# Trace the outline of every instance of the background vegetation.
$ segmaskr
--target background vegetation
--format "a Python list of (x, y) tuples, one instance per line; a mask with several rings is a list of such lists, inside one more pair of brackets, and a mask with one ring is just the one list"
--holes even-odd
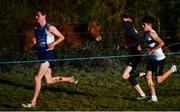
[[(164, 38), (172, 38), (179, 41), (180, 33), (179, 35), (180, 25), (179, 27), (180, 21), (179, 17), (180, 13), (180, 0), (67, 0), (10, 0), (6, 1), (0, 0), (0, 37), (1, 41), (0, 48), (11, 48), (16, 49), (14, 48), (20, 49), (16, 46), (20, 44), (20, 38), (21, 26), (23, 22), (28, 21), (34, 21), (34, 14), (35, 8), (39, 6), (44, 6), (48, 8), (49, 14), (49, 22), (61, 24), (72, 23), (86, 23), (91, 20), (96, 20), (102, 27), (102, 33), (105, 41), (102, 42), (103, 45), (109, 48), (113, 48), (116, 43), (121, 43), (123, 40), (122, 29), (120, 20), (120, 16), (123, 12), (127, 11), (132, 14), (135, 19), (135, 26), (142, 35), (142, 27), (141, 18), (145, 15), (150, 15), (156, 18), (157, 22), (156, 22), (155, 26), (160, 35)], [(107, 44), (111, 41), (111, 45)]]
[[(126, 55), (127, 53), (124, 49), (116, 50), (117, 44), (123, 45), (122, 25), (119, 18), (123, 12), (127, 11), (135, 17), (135, 26), (142, 35), (141, 19), (144, 15), (148, 14), (156, 18), (155, 28), (163, 39), (169, 39), (174, 40), (172, 44), (179, 42), (180, 32), (180, 17), (179, 19), (180, 11), (180, 0), (0, 0), (0, 61), (29, 60), (33, 60), (37, 59), (35, 53), (34, 55), (33, 50), (25, 57), (21, 57), (19, 52), (20, 46), (21, 26), (23, 22), (34, 20), (34, 11), (37, 6), (45, 6), (49, 11), (49, 22), (61, 24), (74, 23), (86, 23), (91, 20), (96, 20), (101, 25), (102, 29), (103, 40), (100, 43), (92, 42), (87, 49), (74, 49), (70, 48), (66, 49), (55, 48), (58, 59), (63, 58), (84, 57), (105, 56), (109, 56), (113, 55), (117, 56)], [(79, 89), (73, 85), (63, 84), (59, 84), (51, 86), (47, 86), (43, 81), (43, 87), (39, 99), (37, 108), (34, 110), (147, 110), (156, 110), (163, 111), (180, 110), (180, 93), (179, 72), (176, 73), (161, 85), (156, 85), (156, 88), (159, 99), (159, 103), (150, 103), (146, 101), (139, 101), (135, 100), (137, 95), (128, 82), (123, 80), (120, 76), (120, 74), (125, 66), (126, 58), (118, 58), (114, 59), (108, 58), (110, 59), (97, 59), (66, 61), (59, 61), (54, 69), (53, 74), (67, 76), (73, 75), (80, 80), (81, 85)], [(33, 79), (34, 73), (37, 68), (37, 63), (23, 63), (19, 64), (0, 64), (0, 110), (26, 110), (20, 104), (30, 100), (32, 96), (34, 87), (34, 81)], [(170, 67), (173, 63), (177, 64), (179, 70), (179, 55), (167, 55), (167, 60), (165, 67)], [(144, 78), (137, 79), (138, 80), (148, 96), (148, 89)], [(139, 67), (139, 71), (145, 71), (146, 56)], [(166, 53), (169, 52), (166, 48)]]

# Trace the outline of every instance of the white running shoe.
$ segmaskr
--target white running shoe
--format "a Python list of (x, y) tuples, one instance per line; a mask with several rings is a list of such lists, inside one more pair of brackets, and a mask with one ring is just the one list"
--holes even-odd
[(139, 77), (145, 76), (147, 74), (143, 72), (140, 72), (139, 75)]
[(73, 80), (72, 81), (71, 83), (76, 85), (77, 83), (78, 85), (78, 80), (76, 80), (74, 76), (69, 77)]
[(27, 108), (35, 108), (36, 106), (37, 105), (30, 103), (26, 103), (28, 104), (22, 104), (22, 107)]
[(177, 72), (177, 68), (176, 65), (172, 65), (171, 70), (174, 72), (172, 73)]
[(158, 100), (155, 100), (152, 99), (148, 100), (148, 102), (158, 102)]
[(149, 99), (148, 102), (158, 102), (158, 100), (156, 96), (152, 97), (151, 97), (150, 101)]

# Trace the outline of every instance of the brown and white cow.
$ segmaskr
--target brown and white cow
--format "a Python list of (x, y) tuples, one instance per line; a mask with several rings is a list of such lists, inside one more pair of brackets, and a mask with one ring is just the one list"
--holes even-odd
[[(55, 25), (60, 32), (65, 36), (65, 39), (63, 43), (64, 44), (67, 46), (74, 48), (80, 48), (85, 45), (89, 40), (93, 40), (100, 41), (102, 38), (100, 32), (100, 25), (98, 25), (95, 21), (91, 21), (91, 22), (84, 24), (71, 24), (59, 25)], [(34, 30), (35, 24), (36, 23), (31, 22), (23, 24), (22, 29), (22, 36), (21, 40), (22, 46), (22, 51), (23, 55), (25, 53), (34, 46), (32, 39), (36, 37), (35, 36)]]

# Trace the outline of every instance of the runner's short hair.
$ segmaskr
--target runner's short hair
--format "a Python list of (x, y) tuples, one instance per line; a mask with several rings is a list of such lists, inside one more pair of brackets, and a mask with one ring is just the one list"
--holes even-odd
[(37, 9), (37, 13), (38, 11), (42, 13), (42, 15), (47, 15), (48, 13), (47, 9), (44, 7), (38, 7)]
[(123, 13), (122, 15), (121, 13), (121, 17), (120, 15), (121, 19), (126, 18), (130, 18), (133, 22), (134, 20), (134, 18), (128, 13)]
[(148, 15), (146, 16), (145, 16), (142, 18), (142, 22), (145, 23), (153, 24), (155, 21), (153, 17)]

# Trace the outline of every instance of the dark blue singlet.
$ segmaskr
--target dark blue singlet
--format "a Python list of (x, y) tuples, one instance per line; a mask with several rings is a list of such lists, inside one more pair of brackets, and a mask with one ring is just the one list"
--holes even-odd
[[(48, 48), (47, 39), (47, 35), (46, 30), (48, 27), (48, 23), (46, 23), (43, 27), (37, 26), (35, 27), (35, 31), (37, 43), (37, 50), (39, 55), (39, 59), (41, 60), (45, 60), (40, 62), (41, 63), (47, 62), (45, 61), (47, 60), (51, 60), (55, 59), (54, 53), (53, 50), (47, 50)], [(50, 65), (50, 67), (54, 67), (55, 63), (54, 61), (48, 61)]]
[(46, 30), (48, 26), (48, 23), (47, 23), (41, 28), (40, 26), (36, 26), (35, 29), (37, 44), (37, 51), (40, 52), (45, 52), (47, 49), (48, 48), (47, 43), (47, 35)]

